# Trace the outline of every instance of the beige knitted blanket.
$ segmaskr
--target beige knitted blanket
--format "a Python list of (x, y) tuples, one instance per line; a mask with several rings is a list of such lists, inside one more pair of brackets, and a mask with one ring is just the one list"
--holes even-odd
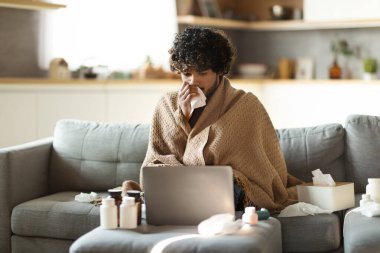
[(177, 101), (178, 97), (177, 92), (169, 93), (160, 100), (156, 107), (151, 126), (148, 150), (142, 166), (155, 164), (212, 165), (230, 165), (233, 169), (234, 176), (243, 188), (245, 193), (245, 205), (253, 205), (257, 207), (265, 207), (272, 211), (278, 211), (291, 204), (296, 202), (296, 191), (294, 185), (301, 182), (288, 174), (286, 166), (273, 125), (265, 109), (255, 95), (234, 89), (225, 77), (216, 90), (193, 128), (188, 123), (182, 113)]

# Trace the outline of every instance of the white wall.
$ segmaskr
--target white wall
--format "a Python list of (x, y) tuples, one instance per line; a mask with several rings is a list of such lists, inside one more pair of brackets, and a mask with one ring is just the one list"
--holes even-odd
[(305, 84), (284, 83), (278, 84), (269, 84), (264, 86), (262, 91), (264, 95), (263, 100), (268, 112), (272, 119), (274, 126), (277, 128), (302, 127), (328, 123), (340, 123), (344, 125), (346, 117), (351, 114), (357, 114), (380, 115), (380, 87), (379, 83), (351, 83), (353, 82), (333, 84), (326, 82), (327, 83)]

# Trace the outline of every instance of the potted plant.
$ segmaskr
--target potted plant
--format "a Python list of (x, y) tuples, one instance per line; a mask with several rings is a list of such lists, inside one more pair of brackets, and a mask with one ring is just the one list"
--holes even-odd
[(364, 71), (363, 75), (363, 79), (366, 80), (371, 80), (376, 79), (377, 67), (377, 60), (373, 58), (364, 58), (363, 61), (363, 71)]
[[(331, 51), (332, 51), (334, 55), (333, 64), (330, 69), (330, 78), (335, 79), (345, 78), (346, 79), (351, 79), (352, 77), (352, 71), (349, 65), (349, 58), (354, 55), (354, 51), (349, 45), (347, 41), (348, 40), (336, 38), (332, 41), (331, 46)], [(338, 60), (339, 55), (342, 55), (344, 62), (342, 70), (339, 65)]]

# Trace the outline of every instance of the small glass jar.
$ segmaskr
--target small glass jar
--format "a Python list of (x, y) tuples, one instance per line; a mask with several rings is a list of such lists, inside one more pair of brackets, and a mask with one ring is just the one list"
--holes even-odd
[(337, 60), (338, 59), (334, 58), (332, 66), (329, 69), (329, 75), (330, 79), (341, 79), (342, 74), (342, 70), (338, 64)]
[(366, 194), (369, 194), (371, 199), (375, 202), (380, 203), (380, 178), (368, 178), (368, 183), (366, 187)]
[(142, 208), (142, 204), (141, 191), (135, 190), (129, 190), (128, 189), (127, 194), (129, 197), (133, 197), (135, 198), (135, 202), (137, 207), (137, 224), (139, 225), (141, 224), (141, 220), (142, 212), (141, 213)]

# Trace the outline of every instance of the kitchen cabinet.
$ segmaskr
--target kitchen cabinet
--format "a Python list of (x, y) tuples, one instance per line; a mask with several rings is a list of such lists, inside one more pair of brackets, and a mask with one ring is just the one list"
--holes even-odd
[(85, 119), (97, 121), (106, 121), (106, 103), (107, 99), (104, 95), (104, 91), (103, 87), (96, 86), (82, 87), (79, 84), (79, 87), (43, 87), (35, 90), (35, 94), (37, 95), (37, 137), (47, 137), (52, 135), (52, 130), (59, 119), (66, 118), (70, 118)]
[(328, 79), (328, 70), (333, 61), (333, 53), (331, 49), (331, 43), (338, 38), (346, 40), (357, 53), (349, 59), (339, 57), (338, 62), (341, 67), (348, 66), (353, 73), (353, 78), (358, 79), (362, 78), (362, 58), (366, 56), (380, 60), (380, 54), (377, 48), (376, 40), (380, 34), (380, 19), (373, 19), (322, 21), (288, 20), (271, 20), (269, 7), (274, 4), (292, 7), (303, 10), (303, 0), (243, 0), (239, 1), (227, 0), (217, 0), (222, 12), (231, 9), (243, 16), (252, 13), (260, 19), (250, 21), (222, 18), (212, 18), (203, 16), (195, 9), (190, 12), (178, 12), (177, 20), (180, 32), (187, 26), (206, 26), (215, 27), (225, 30), (231, 37), (239, 53), (233, 73), (238, 74), (237, 65), (241, 63), (256, 63), (265, 64), (271, 70), (267, 78), (272, 78), (273, 74), (278, 72), (278, 62), (279, 58), (304, 59), (311, 59), (313, 63), (313, 79)]
[(32, 91), (17, 89), (0, 89), (0, 147), (17, 144), (36, 139), (37, 127), (37, 95)]
[(158, 81), (147, 81), (143, 84), (139, 81), (95, 81), (77, 80), (73, 81), (34, 79), (27, 80), (17, 79), (0, 80), (0, 148), (7, 146), (19, 144), (42, 138), (52, 136), (55, 124), (59, 119), (68, 118), (105, 122), (112, 121), (122, 121), (132, 123), (150, 123), (154, 108), (158, 100), (164, 93), (175, 90), (180, 86), (180, 82), (172, 80)]
[[(302, 10), (303, 6), (303, 0), (256, 0), (252, 1), (244, 0), (240, 1), (226, 0), (221, 0), (217, 1), (220, 9), (223, 12), (229, 9), (242, 16), (254, 15), (260, 21), (244, 21), (222, 18), (213, 18), (201, 16), (197, 0), (193, 1), (194, 7), (186, 13), (178, 9), (177, 23), (181, 26), (193, 25), (198, 26), (205, 26), (216, 27), (224, 29), (251, 30), (254, 31), (288, 31), (311, 30), (338, 29), (365, 28), (380, 27), (380, 19), (347, 20), (339, 21), (318, 21), (290, 20), (271, 20), (269, 9), (273, 5), (278, 4)], [(177, 1), (177, 5), (182, 4)]]
[[(37, 139), (52, 136), (56, 121), (63, 118), (71, 118), (104, 122), (150, 123), (155, 106), (161, 96), (170, 91), (176, 91), (180, 86), (180, 80), (153, 80), (139, 81), (135, 80), (113, 81), (59, 81), (39, 80), (22, 81), (0, 80), (0, 148), (23, 143)], [(283, 80), (264, 80), (232, 79), (231, 82), (234, 87), (255, 94), (263, 104), (276, 128), (298, 127), (311, 126), (328, 123), (343, 123), (349, 114), (361, 114), (378, 115), (378, 108), (380, 108), (380, 101), (377, 97), (380, 92), (380, 81), (342, 80), (315, 80), (305, 81)]]

